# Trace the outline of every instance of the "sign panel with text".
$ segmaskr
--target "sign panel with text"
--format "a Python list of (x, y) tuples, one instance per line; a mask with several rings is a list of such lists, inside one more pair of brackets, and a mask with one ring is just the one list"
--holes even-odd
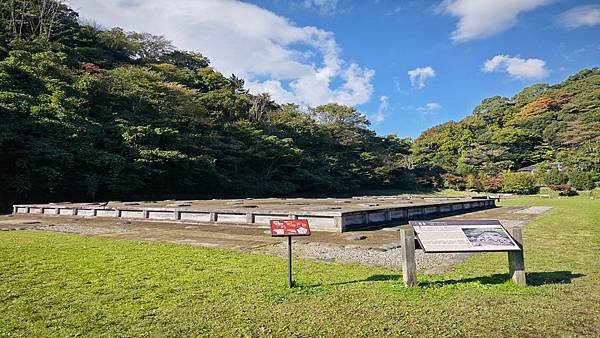
[(301, 220), (271, 220), (270, 224), (271, 226), (271, 234), (273, 237), (284, 236), (310, 236), (310, 230), (308, 220)]
[(498, 220), (451, 220), (446, 221), (409, 221), (415, 232), (416, 237), (421, 247), (426, 252), (437, 252), (441, 253), (458, 252), (477, 252), (500, 251), (520, 251), (522, 249), (502, 225)]

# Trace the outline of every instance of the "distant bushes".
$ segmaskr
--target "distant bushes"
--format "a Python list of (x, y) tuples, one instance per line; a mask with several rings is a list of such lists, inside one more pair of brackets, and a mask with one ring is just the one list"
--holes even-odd
[(542, 183), (562, 195), (566, 196), (575, 195), (577, 190), (593, 190), (596, 186), (596, 179), (597, 179), (593, 173), (577, 171), (572, 171), (568, 173), (563, 171), (553, 170), (542, 174)]
[(484, 175), (479, 178), (483, 191), (488, 192), (498, 192), (502, 190), (503, 186), (503, 177), (501, 176)]
[(520, 173), (506, 172), (501, 175), (471, 175), (466, 177), (450, 174), (441, 175), (444, 181), (444, 187), (451, 189), (462, 190), (467, 189), (477, 191), (488, 192), (492, 193), (501, 191), (509, 193), (525, 194), (529, 194), (537, 192), (538, 188), (535, 177), (529, 173)]
[(446, 173), (441, 176), (445, 188), (463, 191), (464, 190), (469, 190), (492, 193), (499, 192), (522, 194), (528, 194), (537, 193), (540, 186), (547, 186), (552, 190), (557, 192), (562, 196), (568, 196), (577, 195), (577, 191), (588, 190), (593, 190), (598, 184), (600, 180), (600, 176), (593, 173), (578, 171), (561, 171), (554, 169), (554, 170), (538, 172), (534, 174), (527, 172), (511, 172), (507, 171), (500, 175), (486, 175), (484, 174), (464, 176)]
[(572, 196), (577, 195), (577, 191), (575, 190), (571, 184), (559, 184), (557, 185), (549, 185), (549, 188), (553, 190), (558, 192), (560, 196)]
[(505, 172), (501, 175), (503, 180), (502, 191), (504, 192), (520, 194), (532, 194), (537, 192), (538, 188), (535, 177), (531, 173), (511, 172)]
[(548, 186), (553, 186), (567, 184), (568, 180), (569, 179), (567, 175), (561, 171), (555, 170), (551, 170), (543, 174), (543, 183)]
[(489, 192), (497, 192), (501, 190), (503, 181), (501, 176), (487, 175), (470, 175), (466, 177), (461, 176), (448, 173), (442, 175), (443, 183), (444, 187), (450, 189), (460, 190), (460, 191), (469, 189), (470, 190)]
[(594, 174), (587, 172), (581, 172), (575, 171), (570, 174), (569, 178), (569, 182), (578, 190), (590, 190), (594, 189), (596, 185), (595, 183)]
[(462, 176), (456, 175), (449, 173), (447, 173), (442, 175), (443, 182), (443, 186), (446, 188), (450, 189), (459, 190), (461, 191), (467, 189), (467, 186), (468, 182), (466, 178)]

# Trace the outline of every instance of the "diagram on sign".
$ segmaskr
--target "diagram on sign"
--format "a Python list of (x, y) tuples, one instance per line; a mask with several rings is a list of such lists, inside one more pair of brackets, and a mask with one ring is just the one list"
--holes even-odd
[(460, 221), (411, 221), (410, 223), (414, 230), (418, 241), (421, 247), (426, 252), (472, 252), (495, 251), (519, 251), (521, 248), (505, 229), (499, 221), (495, 220), (464, 220)]
[(513, 243), (509, 237), (503, 229), (491, 228), (462, 228), (463, 233), (465, 234), (473, 246), (511, 246)]

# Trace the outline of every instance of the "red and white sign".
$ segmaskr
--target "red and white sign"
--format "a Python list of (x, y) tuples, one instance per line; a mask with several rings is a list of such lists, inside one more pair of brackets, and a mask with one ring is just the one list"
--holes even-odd
[(271, 234), (273, 237), (284, 236), (310, 236), (310, 230), (308, 220), (271, 220), (270, 224), (271, 226)]

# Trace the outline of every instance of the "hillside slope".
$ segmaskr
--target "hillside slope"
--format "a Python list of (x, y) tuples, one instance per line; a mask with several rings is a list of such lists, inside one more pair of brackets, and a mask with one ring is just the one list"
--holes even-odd
[(459, 122), (450, 122), (431, 128), (420, 135), (412, 145), (413, 158), (417, 167), (439, 173), (450, 173), (458, 175), (476, 175), (481, 174), (496, 175), (504, 170), (515, 170), (524, 166), (541, 162), (562, 161), (571, 170), (600, 172), (600, 69), (595, 68), (582, 71), (555, 85), (537, 84), (524, 89), (512, 98), (496, 97), (486, 99), (474, 109), (472, 114)]
[(294, 105), (281, 105), (273, 102), (267, 94), (252, 95), (244, 87), (244, 81), (234, 75), (225, 76), (212, 68), (208, 59), (199, 53), (177, 50), (165, 37), (126, 31), (119, 28), (104, 29), (79, 23), (77, 12), (54, 1), (17, 0), (0, 2), (0, 205), (24, 201), (83, 200), (175, 197), (289, 195), (345, 192), (365, 187), (405, 186), (411, 177), (406, 165), (410, 141), (391, 136), (379, 137), (370, 128), (367, 119), (352, 107), (329, 104), (306, 110)]

